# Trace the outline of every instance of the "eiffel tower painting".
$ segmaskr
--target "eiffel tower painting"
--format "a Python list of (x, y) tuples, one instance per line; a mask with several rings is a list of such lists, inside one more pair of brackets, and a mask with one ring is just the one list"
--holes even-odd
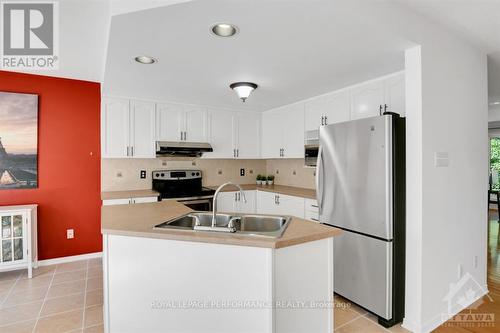
[(37, 141), (38, 119), (38, 96), (33, 94), (24, 94), (0, 92), (0, 189), (12, 189), (35, 188), (38, 186), (37, 164)]

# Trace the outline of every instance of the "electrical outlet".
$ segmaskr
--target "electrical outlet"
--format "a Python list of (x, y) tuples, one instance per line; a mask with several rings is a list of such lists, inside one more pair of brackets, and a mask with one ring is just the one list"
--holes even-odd
[(141, 170), (140, 173), (140, 177), (141, 179), (145, 179), (146, 177), (146, 170)]
[(243, 169), (240, 169), (240, 176), (245, 176), (245, 169), (241, 168)]
[(73, 239), (74, 237), (74, 229), (67, 229), (67, 239)]
[(117, 171), (116, 176), (117, 178), (121, 178), (123, 176), (121, 171)]

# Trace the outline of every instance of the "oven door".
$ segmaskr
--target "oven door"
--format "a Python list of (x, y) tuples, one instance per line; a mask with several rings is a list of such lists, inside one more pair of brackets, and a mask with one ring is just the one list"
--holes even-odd
[(184, 199), (186, 200), (180, 199), (175, 200), (177, 201), (192, 209), (196, 211), (212, 211), (213, 199), (214, 198), (205, 198), (201, 199)]

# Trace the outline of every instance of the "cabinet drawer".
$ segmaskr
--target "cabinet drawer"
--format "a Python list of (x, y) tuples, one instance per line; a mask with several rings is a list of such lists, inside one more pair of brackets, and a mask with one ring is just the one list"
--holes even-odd
[(305, 219), (308, 220), (316, 222), (319, 222), (319, 213), (317, 212), (305, 211)]
[(314, 212), (318, 213), (319, 211), (317, 200), (313, 199), (305, 199), (305, 210), (307, 211)]

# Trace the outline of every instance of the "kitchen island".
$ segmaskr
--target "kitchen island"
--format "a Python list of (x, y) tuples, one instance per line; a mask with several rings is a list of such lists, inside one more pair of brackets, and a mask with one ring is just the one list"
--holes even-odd
[(214, 232), (152, 229), (155, 225), (191, 212), (189, 208), (177, 202), (164, 201), (153, 203), (102, 207), (102, 218), (104, 281), (104, 319), (106, 332), (333, 332), (333, 237), (340, 234), (340, 230), (293, 217), (281, 238), (276, 239)]

